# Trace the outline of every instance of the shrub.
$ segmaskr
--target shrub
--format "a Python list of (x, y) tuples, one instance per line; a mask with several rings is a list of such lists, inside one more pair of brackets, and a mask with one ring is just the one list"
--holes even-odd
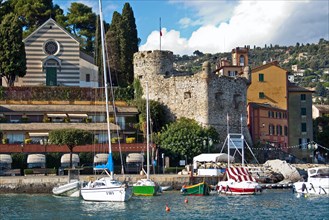
[(126, 138), (126, 143), (135, 143), (135, 138), (133, 137), (128, 137), (130, 138)]
[(123, 138), (121, 137), (117, 138), (119, 137), (114, 137), (112, 138), (111, 139), (111, 143), (118, 143), (118, 139), (120, 139), (122, 141)]
[(0, 117), (0, 123), (6, 123), (8, 121), (7, 118), (3, 117)]
[(24, 169), (24, 175), (29, 175), (33, 174), (33, 169)]
[(3, 138), (2, 140), (2, 144), (8, 144), (9, 140), (7, 138)]
[(90, 118), (85, 118), (85, 122), (87, 123), (91, 123), (92, 121), (92, 119)]
[(48, 169), (47, 172), (49, 174), (56, 174), (57, 172), (58, 171), (54, 168), (52, 169)]
[(25, 139), (24, 143), (26, 144), (30, 144), (32, 141), (32, 139), (28, 138), (29, 139)]
[(27, 123), (29, 120), (29, 118), (25, 117), (23, 117), (19, 120), (23, 123)]
[(44, 117), (43, 120), (43, 122), (47, 123), (51, 121), (51, 119), (47, 117)]

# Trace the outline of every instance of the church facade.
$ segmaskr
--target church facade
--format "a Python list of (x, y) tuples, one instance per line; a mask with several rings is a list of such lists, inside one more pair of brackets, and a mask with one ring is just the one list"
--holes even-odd
[(54, 20), (50, 18), (30, 35), (23, 40), (25, 46), (27, 71), (25, 76), (16, 79), (15, 86), (65, 86), (88, 87), (98, 87), (98, 68), (94, 63), (93, 57), (90, 56), (82, 52), (79, 47), (80, 45), (78, 40), (77, 40)]

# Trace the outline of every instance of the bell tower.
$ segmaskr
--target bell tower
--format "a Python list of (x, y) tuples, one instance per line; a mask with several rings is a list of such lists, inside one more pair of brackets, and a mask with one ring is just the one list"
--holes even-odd
[(245, 46), (246, 47), (237, 47), (234, 49), (232, 49), (232, 65), (235, 66), (239, 66), (243, 67), (248, 66), (248, 54), (249, 48)]

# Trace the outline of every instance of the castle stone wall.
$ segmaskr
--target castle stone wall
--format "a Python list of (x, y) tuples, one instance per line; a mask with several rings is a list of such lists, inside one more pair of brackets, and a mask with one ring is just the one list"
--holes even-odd
[(173, 65), (173, 53), (168, 51), (142, 51), (134, 54), (134, 70), (135, 78), (139, 79), (144, 91), (147, 80), (149, 88), (149, 98), (164, 104), (169, 109), (168, 116), (172, 119), (184, 117), (193, 119), (205, 126), (214, 126), (220, 135), (220, 145), (224, 144), (227, 134), (227, 114), (229, 117), (229, 129), (230, 133), (240, 133), (241, 129), (241, 115), (243, 119), (242, 124), (243, 132), (249, 144), (251, 140), (247, 126), (246, 95), (247, 93), (248, 83), (245, 78), (233, 78), (225, 76), (219, 76), (212, 72), (209, 62), (205, 62), (202, 67), (202, 71), (196, 74), (188, 73), (180, 73), (174, 70)]

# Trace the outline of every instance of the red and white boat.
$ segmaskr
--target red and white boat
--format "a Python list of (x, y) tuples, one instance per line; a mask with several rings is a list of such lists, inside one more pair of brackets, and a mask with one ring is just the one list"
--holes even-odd
[[(243, 119), (241, 115), (241, 133), (229, 133), (229, 117), (227, 114), (227, 126), (228, 134), (221, 151), (221, 154), (225, 145), (227, 142), (227, 153), (228, 157), (227, 162), (227, 168), (224, 174), (223, 181), (219, 181), (216, 188), (218, 193), (222, 193), (236, 195), (250, 195), (262, 192), (262, 188), (251, 175), (246, 167), (244, 167), (244, 145), (248, 146), (251, 153), (254, 157), (257, 162), (257, 160), (247, 143), (244, 139), (242, 128), (242, 123)], [(231, 149), (235, 150), (234, 155), (238, 152), (241, 156), (242, 166), (238, 167), (230, 166), (230, 151)]]
[(218, 193), (237, 195), (250, 195), (260, 193), (262, 192), (262, 189), (259, 183), (257, 183), (255, 179), (251, 175), (246, 167), (231, 167), (227, 168), (224, 174), (224, 181), (219, 181), (217, 185), (217, 189)]

